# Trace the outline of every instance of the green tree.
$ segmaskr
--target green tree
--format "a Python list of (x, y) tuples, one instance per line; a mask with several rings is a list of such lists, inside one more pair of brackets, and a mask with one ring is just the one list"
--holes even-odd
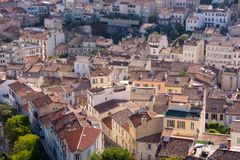
[(157, 23), (158, 19), (157, 15), (151, 15), (150, 17), (149, 15), (148, 21), (149, 23), (153, 23), (157, 24), (158, 22)]
[(13, 149), (16, 154), (17, 154), (23, 151), (30, 151), (31, 155), (31, 160), (34, 160), (39, 158), (38, 151), (39, 140), (39, 136), (38, 136), (34, 134), (27, 134), (23, 136), (20, 136), (18, 140), (15, 143)]
[(175, 28), (179, 34), (180, 35), (184, 34), (185, 32), (185, 27), (180, 23), (176, 23)]
[(17, 140), (19, 136), (22, 136), (32, 132), (30, 131), (29, 126), (29, 121), (27, 117), (21, 115), (17, 115), (15, 116), (14, 116), (8, 119), (4, 126), (4, 130), (8, 139), (9, 139), (12, 144)]
[(208, 125), (208, 132), (213, 133), (215, 133), (220, 134), (218, 133), (225, 134), (229, 134), (230, 132), (230, 128), (227, 127), (220, 123), (216, 122), (209, 122)]
[(12, 155), (11, 158), (11, 160), (31, 160), (31, 151), (25, 150), (22, 151)]
[(39, 142), (39, 136), (38, 136), (34, 134), (27, 134), (23, 136), (20, 136), (18, 140), (15, 142), (14, 147), (14, 152), (19, 152), (24, 150), (33, 151)]
[(104, 152), (100, 155), (93, 154), (90, 159), (91, 160), (132, 160), (134, 159), (132, 155), (128, 152), (128, 150), (117, 147), (110, 147), (106, 149), (105, 148)]
[(13, 111), (8, 104), (0, 104), (0, 121), (4, 123), (6, 122), (6, 120), (12, 116)]
[(212, 0), (200, 0), (200, 4), (207, 4), (208, 5), (212, 3)]

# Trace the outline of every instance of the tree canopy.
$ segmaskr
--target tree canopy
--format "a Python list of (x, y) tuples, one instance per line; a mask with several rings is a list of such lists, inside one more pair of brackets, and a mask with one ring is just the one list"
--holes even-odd
[(16, 141), (17, 141), (19, 136), (22, 136), (32, 132), (30, 131), (29, 126), (29, 121), (27, 117), (21, 115), (17, 115), (15, 116), (14, 116), (8, 119), (4, 127), (4, 130), (7, 137), (10, 141), (12, 144)]
[(99, 155), (95, 154), (91, 156), (90, 160), (114, 160), (112, 159), (117, 160), (132, 160), (134, 159), (132, 155), (128, 152), (128, 150), (117, 147), (108, 147), (110, 148), (106, 148), (103, 153)]
[(12, 155), (11, 158), (11, 160), (30, 160), (31, 158), (31, 151), (25, 150), (22, 151)]
[(11, 156), (13, 160), (15, 158), (23, 157), (24, 160), (33, 160), (38, 159), (37, 147), (39, 143), (39, 137), (37, 135), (31, 134), (27, 134), (23, 136), (20, 136), (18, 140), (15, 143), (13, 148), (14, 152), (15, 153)]
[(200, 0), (200, 4), (209, 5), (212, 3), (212, 0)]
[(4, 123), (5, 123), (7, 119), (11, 117), (13, 112), (12, 108), (9, 108), (11, 107), (7, 104), (0, 104), (0, 121)]

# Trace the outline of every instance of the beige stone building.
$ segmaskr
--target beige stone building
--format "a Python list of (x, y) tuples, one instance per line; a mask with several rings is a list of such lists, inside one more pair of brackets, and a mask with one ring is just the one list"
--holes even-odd
[(196, 106), (192, 107), (193, 105), (190, 104), (188, 96), (178, 95), (173, 95), (169, 103), (169, 106), (164, 118), (164, 128), (172, 128), (173, 130), (173, 135), (176, 136), (196, 137), (200, 134), (203, 133), (205, 125), (205, 111), (204, 107), (201, 108)]
[(104, 88), (113, 86), (113, 74), (114, 74), (112, 69), (100, 67), (96, 68), (95, 70), (95, 68), (90, 71), (90, 78), (91, 88), (99, 88), (103, 87)]
[(202, 40), (193, 40), (186, 42), (183, 46), (183, 60), (184, 62), (195, 63), (202, 63), (204, 60), (204, 41)]

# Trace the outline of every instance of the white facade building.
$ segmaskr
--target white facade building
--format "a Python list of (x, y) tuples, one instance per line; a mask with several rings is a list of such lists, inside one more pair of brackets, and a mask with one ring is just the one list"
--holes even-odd
[(228, 27), (229, 24), (231, 19), (231, 13), (230, 9), (226, 7), (222, 8), (214, 8), (210, 5), (211, 6), (201, 5), (194, 14), (193, 16), (194, 18), (191, 17), (187, 19), (186, 28), (186, 30), (191, 31), (192, 31), (195, 29), (193, 28), (198, 29), (204, 27), (218, 27), (216, 28), (224, 27)]
[(22, 33), (21, 38), (20, 36), (20, 41), (22, 41), (26, 42), (40, 45), (43, 52), (44, 57), (41, 58), (44, 59), (45, 59), (50, 56), (54, 55), (54, 51), (55, 47), (61, 43), (64, 43), (65, 41), (65, 37), (64, 33), (60, 30), (45, 30), (37, 28), (26, 28)]
[(206, 45), (206, 55), (205, 62), (206, 62), (211, 65), (215, 65), (216, 68), (222, 70), (224, 66), (231, 64), (232, 65), (240, 65), (240, 51), (239, 47), (240, 43), (239, 39), (231, 37), (232, 38), (226, 37), (215, 37), (208, 41)]
[(161, 50), (167, 47), (168, 47), (168, 41), (166, 36), (164, 35), (160, 35), (156, 33), (152, 33), (154, 34), (149, 35), (148, 40), (148, 45), (150, 50), (149, 54), (151, 55), (149, 56), (156, 56), (158, 57), (160, 53)]
[(200, 23), (200, 19), (198, 17), (190, 16), (186, 19), (186, 31), (193, 31), (201, 27)]
[(77, 56), (79, 57), (76, 57), (76, 61), (74, 63), (74, 68), (75, 76), (82, 77), (89, 77), (90, 75), (90, 57), (81, 56)]

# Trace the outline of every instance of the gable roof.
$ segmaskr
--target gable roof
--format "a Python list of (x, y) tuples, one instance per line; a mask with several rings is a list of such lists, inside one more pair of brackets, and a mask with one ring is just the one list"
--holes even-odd
[(112, 119), (121, 126), (128, 131), (129, 127), (128, 129), (129, 125), (127, 124), (129, 120), (129, 116), (133, 114), (129, 109), (125, 109), (125, 110), (120, 111), (116, 113), (112, 116)]
[(155, 112), (149, 111), (146, 111), (142, 112), (138, 112), (130, 116), (129, 118), (134, 126), (135, 128), (141, 125), (142, 125), (142, 118), (146, 118), (147, 121), (151, 120), (153, 117), (157, 115)]
[(66, 130), (65, 137), (66, 141), (69, 147), (71, 152), (78, 151), (84, 151), (96, 141), (97, 137), (101, 134), (101, 130), (99, 129), (94, 128), (90, 127), (80, 127), (73, 130), (67, 131)]
[(27, 96), (29, 94), (33, 93), (34, 91), (33, 89), (29, 87), (25, 84), (23, 83), (21, 83), (18, 81), (15, 82), (8, 85), (11, 90), (15, 92), (15, 94), (17, 94), (21, 97)]

